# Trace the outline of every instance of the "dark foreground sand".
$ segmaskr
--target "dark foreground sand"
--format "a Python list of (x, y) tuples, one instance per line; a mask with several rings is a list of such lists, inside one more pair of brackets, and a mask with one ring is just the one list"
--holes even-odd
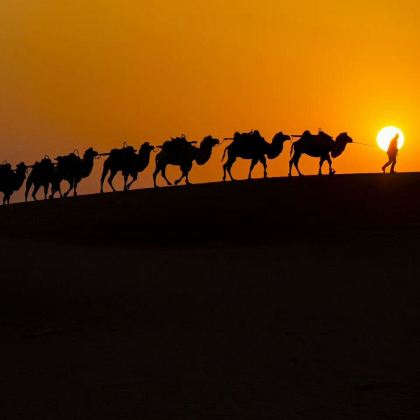
[(367, 175), (259, 181), (149, 190), (11, 206), (0, 210), (0, 346), (0, 419), (319, 419), (420, 419), (420, 242), (420, 174), (402, 174), (394, 177)]

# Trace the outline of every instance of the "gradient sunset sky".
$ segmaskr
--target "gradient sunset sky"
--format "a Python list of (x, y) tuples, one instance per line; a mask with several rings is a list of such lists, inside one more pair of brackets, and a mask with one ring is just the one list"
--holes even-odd
[[(232, 135), (234, 131), (258, 129), (269, 141), (276, 132), (299, 133), (306, 129), (316, 132), (320, 128), (334, 135), (345, 130), (357, 141), (374, 144), (379, 128), (395, 124), (405, 132), (406, 144), (400, 155), (398, 171), (420, 171), (419, 117), (420, 113), (420, 25), (420, 2), (413, 0), (354, 0), (348, 3), (330, 0), (269, 0), (247, 1), (154, 0), (148, 3), (138, 0), (2, 0), (0, 19), (0, 158), (16, 163), (21, 160), (31, 163), (46, 154), (52, 156), (91, 146), (102, 152), (121, 145), (124, 140), (136, 146), (147, 140), (159, 145), (169, 137), (184, 133), (191, 139), (201, 140), (207, 133), (219, 138)], [(378, 149), (352, 145), (334, 164), (338, 172), (378, 172), (387, 157)], [(221, 157), (223, 148), (218, 147), (208, 165), (194, 168), (191, 177), (192, 183), (221, 180)], [(269, 176), (286, 176), (289, 148), (288, 144), (282, 155), (269, 163)], [(103, 163), (97, 161), (97, 169), (91, 178), (82, 182), (81, 191), (98, 191), (99, 180), (97, 172)], [(318, 162), (304, 156), (301, 169), (308, 174), (316, 174)], [(152, 164), (135, 187), (151, 185)], [(246, 175), (250, 163), (243, 161), (233, 169), (238, 177)], [(173, 178), (179, 171), (171, 170), (168, 175)], [(261, 177), (260, 167), (254, 174)]]

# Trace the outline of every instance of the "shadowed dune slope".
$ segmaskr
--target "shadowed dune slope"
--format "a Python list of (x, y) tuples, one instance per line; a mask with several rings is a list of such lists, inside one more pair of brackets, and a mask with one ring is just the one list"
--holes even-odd
[(217, 241), (278, 239), (284, 236), (293, 236), (296, 231), (319, 234), (360, 229), (411, 229), (420, 227), (420, 197), (418, 193), (420, 182), (420, 173), (390, 176), (378, 175), (346, 175), (327, 177), (286, 178), (196, 185), (184, 187), (138, 190), (127, 193), (114, 193), (24, 204), (23, 203), (0, 209), (0, 228), (4, 234), (63, 241), (72, 240), (99, 241), (128, 240), (144, 244), (152, 242), (179, 241)]
[(1, 419), (79, 420), (98, 419), (218, 419), (222, 420), (291, 419), (339, 420), (420, 419), (420, 367), (420, 242), (420, 174), (352, 175), (263, 180), (147, 190), (14, 205), (0, 209), (0, 381), (2, 385)]

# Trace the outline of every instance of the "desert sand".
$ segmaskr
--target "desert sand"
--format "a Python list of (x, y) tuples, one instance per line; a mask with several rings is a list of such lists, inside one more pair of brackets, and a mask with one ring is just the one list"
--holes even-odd
[(0, 324), (1, 418), (9, 420), (86, 419), (253, 419), (420, 419), (420, 240), (420, 174), (387, 175), (351, 175), (260, 180), (144, 190), (11, 205), (0, 209)]

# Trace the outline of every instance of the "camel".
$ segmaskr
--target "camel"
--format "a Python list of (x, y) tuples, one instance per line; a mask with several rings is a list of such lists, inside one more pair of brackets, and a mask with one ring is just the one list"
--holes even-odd
[(3, 192), (3, 205), (10, 203), (10, 199), (13, 193), (14, 192), (19, 190), (23, 184), (25, 180), (27, 171), (27, 166), (22, 162), (17, 165), (15, 170), (12, 169), (10, 164), (5, 164), (1, 165), (0, 172), (0, 191)]
[(37, 200), (36, 194), (42, 186), (44, 190), (44, 196), (46, 200), (48, 195), (49, 185), (53, 182), (54, 170), (54, 165), (49, 157), (45, 156), (40, 162), (37, 162), (33, 165), (32, 170), (27, 179), (26, 184), (25, 197), (25, 201), (28, 201), (29, 192), (32, 186), (33, 186), (32, 196), (35, 201)]
[[(103, 193), (103, 186), (106, 176), (110, 171), (110, 175), (107, 182), (115, 193), (116, 191), (112, 183), (115, 176), (118, 172), (122, 172), (124, 179), (124, 191), (129, 190), (132, 184), (137, 180), (139, 172), (143, 172), (148, 166), (150, 159), (150, 155), (154, 148), (149, 142), (145, 142), (140, 148), (138, 154), (136, 154), (135, 149), (129, 146), (121, 149), (113, 149), (108, 155), (109, 157), (104, 161), (103, 170), (101, 178), (101, 187), (100, 192)], [(132, 180), (127, 184), (128, 176), (132, 176)]]
[(346, 145), (353, 142), (352, 138), (346, 133), (342, 133), (338, 135), (335, 141), (330, 136), (325, 133), (321, 132), (317, 135), (313, 135), (306, 131), (292, 146), (291, 153), (292, 157), (289, 163), (289, 176), (292, 176), (292, 166), (294, 165), (298, 172), (299, 176), (303, 176), (298, 166), (299, 160), (302, 154), (306, 154), (312, 157), (319, 157), (320, 159), (318, 175), (322, 176), (322, 167), (324, 162), (327, 161), (329, 165), (329, 174), (334, 175), (335, 171), (332, 167), (332, 162), (331, 157), (336, 158), (344, 152)]
[(177, 185), (185, 178), (186, 185), (190, 184), (189, 177), (189, 172), (191, 171), (194, 161), (201, 166), (208, 162), (211, 156), (213, 147), (220, 143), (218, 139), (216, 139), (211, 136), (208, 136), (203, 139), (198, 148), (194, 144), (197, 142), (188, 142), (185, 137), (181, 137), (169, 140), (159, 147), (161, 150), (155, 157), (156, 167), (153, 176), (154, 186), (157, 187), (156, 178), (160, 172), (169, 186), (171, 183), (167, 178), (165, 173), (167, 165), (174, 165), (180, 167), (182, 174), (180, 178), (175, 181), (175, 185)]
[[(49, 198), (53, 198), (56, 192), (58, 191), (61, 197), (67, 197), (72, 189), (75, 197), (77, 194), (77, 187), (79, 183), (83, 178), (87, 178), (92, 172), (94, 161), (98, 154), (93, 148), (89, 148), (85, 152), (82, 159), (74, 153), (72, 153), (66, 156), (60, 156), (56, 158), (58, 163), (54, 170), (52, 186), (52, 192)], [(69, 189), (62, 195), (60, 184), (64, 180), (69, 183)]]
[(266, 157), (269, 159), (274, 159), (280, 155), (283, 150), (284, 142), (290, 140), (290, 136), (286, 135), (281, 132), (277, 133), (273, 138), (271, 143), (269, 143), (260, 135), (258, 131), (253, 131), (250, 133), (235, 133), (234, 138), (226, 140), (233, 140), (232, 144), (226, 147), (223, 154), (222, 161), (223, 161), (227, 152), (228, 158), (223, 167), (223, 181), (226, 181), (226, 171), (233, 182), (234, 179), (230, 170), (238, 157), (244, 159), (251, 160), (250, 171), (249, 169), (248, 179), (252, 179), (252, 172), (255, 166), (259, 162), (261, 162), (264, 168), (264, 178), (267, 178), (267, 166)]

